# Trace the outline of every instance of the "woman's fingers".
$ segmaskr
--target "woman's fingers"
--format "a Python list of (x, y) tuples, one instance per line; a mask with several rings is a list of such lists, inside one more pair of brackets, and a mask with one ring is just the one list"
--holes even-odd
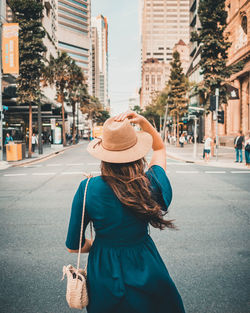
[(114, 120), (117, 121), (122, 121), (126, 119), (126, 118), (130, 118), (135, 116), (135, 113), (131, 111), (126, 111), (128, 112), (124, 112), (116, 116)]

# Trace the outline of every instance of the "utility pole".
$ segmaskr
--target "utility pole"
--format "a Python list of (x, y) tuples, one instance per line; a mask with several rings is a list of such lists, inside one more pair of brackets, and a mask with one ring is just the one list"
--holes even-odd
[(216, 99), (216, 161), (218, 161), (218, 147), (219, 143), (218, 140), (219, 142), (218, 137), (218, 117), (219, 101), (219, 90), (217, 87), (215, 91)]
[(193, 154), (193, 158), (196, 159), (197, 157), (197, 121), (198, 119), (196, 115), (194, 118), (194, 143)]
[(166, 129), (166, 125), (168, 113), (168, 104), (167, 102), (166, 106), (164, 118), (164, 122), (163, 126), (162, 137), (163, 141), (165, 141), (165, 135)]
[(39, 99), (38, 108), (38, 152), (39, 154), (43, 154), (43, 150), (42, 137), (42, 124), (41, 107), (41, 103)]

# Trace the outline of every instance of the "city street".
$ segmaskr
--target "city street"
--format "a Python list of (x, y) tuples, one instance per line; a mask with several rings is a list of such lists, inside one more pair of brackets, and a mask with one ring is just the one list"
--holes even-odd
[[(250, 239), (249, 227), (250, 221), (250, 170), (223, 168), (197, 165), (168, 159), (167, 171), (173, 188), (174, 196), (169, 216), (177, 221), (178, 231), (151, 229), (151, 234), (174, 281), (182, 296), (187, 313), (250, 313), (249, 291), (250, 287), (249, 267), (250, 261), (249, 243)], [(66, 252), (65, 241), (69, 219), (71, 203), (75, 192), (81, 180), (84, 179), (83, 172), (96, 175), (100, 173), (99, 162), (88, 155), (86, 151), (87, 142), (72, 149), (67, 150), (51, 158), (21, 167), (13, 167), (0, 171), (0, 247), (1, 284), (0, 289), (0, 313), (60, 313), (73, 312), (68, 307), (65, 299), (66, 279), (61, 281), (63, 265), (71, 264), (76, 266), (77, 256)], [(82, 267), (86, 262), (86, 254), (81, 257)]]

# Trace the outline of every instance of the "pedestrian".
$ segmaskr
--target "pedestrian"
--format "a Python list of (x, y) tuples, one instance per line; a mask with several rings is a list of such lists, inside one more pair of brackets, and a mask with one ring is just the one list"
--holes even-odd
[(213, 141), (210, 136), (205, 136), (204, 146), (204, 150), (203, 154), (205, 157), (205, 161), (208, 162), (209, 160), (210, 155), (211, 151), (211, 144)]
[(8, 132), (6, 135), (5, 141), (5, 145), (11, 143), (9, 142), (13, 142), (13, 138)]
[(183, 149), (185, 141), (185, 137), (184, 133), (182, 133), (180, 138), (179, 139), (179, 140), (180, 145)]
[(249, 169), (250, 165), (250, 132), (249, 132), (245, 139), (245, 157), (246, 165)]
[[(171, 229), (175, 228), (173, 221), (164, 219), (172, 198), (172, 189), (165, 171), (166, 163), (166, 150), (160, 135), (150, 123), (143, 117), (135, 112), (130, 111), (107, 120), (104, 125), (102, 138), (97, 138), (90, 142), (87, 149), (91, 155), (101, 160), (101, 175), (90, 179), (87, 191), (84, 224), (84, 232), (88, 223), (92, 219), (96, 234), (93, 244), (83, 236), (82, 254), (89, 252), (87, 268), (87, 282), (89, 298), (87, 313), (109, 313), (113, 312), (126, 313), (184, 313), (184, 307), (180, 296), (160, 256), (154, 243), (148, 233), (149, 224), (156, 228), (163, 229), (167, 227)], [(73, 201), (66, 245), (70, 253), (78, 253), (79, 238), (83, 203), (83, 197), (86, 179), (80, 184)], [(148, 171), (144, 172), (146, 164), (145, 157), (152, 147), (153, 153)], [(136, 132), (130, 122), (141, 126), (142, 132)]]
[(242, 154), (242, 150), (244, 141), (244, 137), (242, 131), (239, 131), (237, 135), (234, 140), (234, 145), (236, 153), (236, 161), (234, 162), (239, 162), (239, 158), (240, 159), (240, 163), (242, 163), (243, 159)]
[(32, 135), (32, 151), (34, 154), (35, 151), (36, 145), (38, 142), (37, 137), (34, 132)]

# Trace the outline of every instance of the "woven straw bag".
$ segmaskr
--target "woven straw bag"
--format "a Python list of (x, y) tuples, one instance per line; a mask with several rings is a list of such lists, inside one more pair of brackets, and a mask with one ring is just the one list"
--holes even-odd
[[(63, 268), (63, 274), (62, 281), (66, 274), (67, 278), (67, 282), (66, 299), (68, 304), (70, 308), (82, 309), (88, 305), (89, 301), (86, 282), (87, 276), (87, 263), (84, 269), (79, 269), (80, 263), (81, 247), (82, 243), (83, 227), (85, 211), (86, 200), (86, 196), (88, 184), (91, 177), (92, 176), (88, 176), (88, 180), (87, 180), (84, 193), (83, 207), (80, 236), (78, 256), (77, 263), (77, 269), (71, 265), (65, 266)], [(92, 222), (90, 222), (91, 242), (93, 242), (93, 230)]]

